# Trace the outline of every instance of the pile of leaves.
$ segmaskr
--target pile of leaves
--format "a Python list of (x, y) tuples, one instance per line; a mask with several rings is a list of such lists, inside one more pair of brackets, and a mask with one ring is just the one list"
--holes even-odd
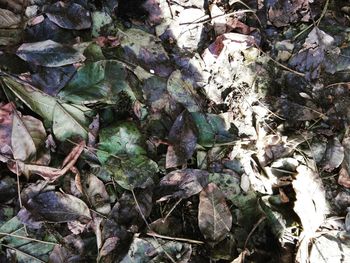
[(181, 1), (150, 0), (60, 1), (41, 0), (17, 1), (0, 0), (0, 197), (0, 262), (235, 262), (342, 262), (350, 257), (350, 118), (350, 57), (349, 35), (350, 7), (347, 1), (324, 0), (318, 1), (195, 0)]

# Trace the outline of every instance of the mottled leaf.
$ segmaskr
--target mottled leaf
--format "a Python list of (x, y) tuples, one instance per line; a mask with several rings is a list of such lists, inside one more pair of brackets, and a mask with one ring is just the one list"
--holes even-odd
[(321, 70), (321, 66), (325, 59), (325, 54), (331, 49), (334, 42), (334, 38), (318, 28), (314, 26), (314, 28), (309, 34), (305, 41), (301, 50), (290, 59), (290, 65), (294, 67), (301, 72), (305, 72), (305, 77), (308, 79), (315, 79), (319, 77)]
[[(47, 164), (50, 159), (49, 155), (45, 157), (42, 155), (47, 152), (45, 148), (46, 132), (41, 121), (31, 116), (22, 116), (21, 113), (17, 112), (13, 103), (9, 103), (0, 107), (0, 115), (2, 122), (0, 125), (0, 153), (18, 160), (36, 163), (42, 163)], [(39, 160), (42, 156), (46, 159)]]
[(59, 1), (54, 4), (47, 6), (45, 6), (43, 10), (49, 19), (56, 24), (63, 28), (69, 29), (73, 29), (77, 30), (86, 29), (91, 27), (91, 19), (90, 12), (80, 5), (76, 3), (72, 2), (67, 2)]
[(133, 242), (130, 247), (127, 255), (122, 259), (121, 263), (127, 263), (138, 262), (142, 263), (151, 262), (166, 262), (170, 261), (169, 256), (173, 262), (181, 263), (185, 263), (189, 261), (192, 251), (191, 245), (185, 243), (173, 241), (167, 241), (159, 239), (158, 240), (151, 238), (134, 238)]
[(208, 242), (209, 244), (214, 245), (221, 241), (225, 238), (227, 233), (230, 231), (232, 224), (232, 216), (230, 211), (226, 203), (224, 195), (215, 183), (209, 183), (202, 191), (200, 195), (200, 199), (198, 217), (198, 225), (204, 237)]
[(141, 155), (145, 155), (146, 152), (142, 146), (143, 143), (142, 136), (135, 123), (124, 121), (105, 128), (101, 129), (99, 134), (100, 140), (97, 153), (100, 162), (104, 164), (110, 155), (126, 155), (130, 156)]
[[(49, 254), (53, 249), (57, 242), (51, 234), (47, 234), (45, 238), (40, 240), (36, 241), (34, 240), (39, 239), (34, 236), (28, 238), (32, 238), (32, 240), (27, 239), (27, 233), (23, 227), (22, 223), (19, 221), (17, 217), (15, 217), (8, 221), (0, 227), (0, 232), (4, 233), (8, 233), (10, 235), (0, 235), (0, 244), (4, 244), (3, 249), (7, 249), (15, 254), (16, 262), (21, 263), (37, 263), (48, 262)], [(9, 257), (7, 262), (11, 262)], [(44, 242), (39, 241), (43, 240)], [(45, 241), (48, 243), (44, 243)]]
[(56, 67), (73, 64), (79, 62), (86, 60), (81, 51), (77, 50), (70, 46), (66, 46), (62, 44), (55, 42), (51, 40), (41, 41), (42, 42), (28, 43), (22, 44), (18, 49), (16, 53), (20, 58), (26, 61), (37, 65), (49, 67)]
[(177, 170), (169, 173), (160, 180), (159, 187), (159, 191), (162, 197), (160, 200), (161, 202), (170, 198), (187, 198), (191, 196), (199, 193), (208, 183), (208, 177), (209, 173), (205, 170), (193, 169), (184, 169), (180, 170)]
[(192, 112), (191, 114), (199, 134), (198, 139), (198, 143), (203, 146), (207, 147), (211, 147), (215, 145), (215, 146), (227, 143), (231, 143), (237, 139), (237, 134), (236, 129), (233, 124), (228, 124), (226, 120), (219, 115), (213, 114), (208, 114), (196, 112)]
[(76, 68), (72, 65), (67, 66), (57, 67), (52, 68), (48, 67), (43, 67), (39, 69), (36, 73), (32, 75), (32, 82), (33, 86), (35, 86), (39, 88), (46, 93), (55, 97), (59, 91), (63, 88), (72, 77), (76, 71)]
[(105, 165), (106, 169), (112, 174), (115, 180), (119, 185), (125, 189), (130, 190), (137, 188), (145, 188), (154, 184), (154, 180), (155, 176), (158, 171), (158, 167), (157, 163), (153, 161), (144, 155), (138, 155), (134, 156), (131, 156), (127, 159), (119, 159), (114, 157), (110, 157), (107, 161)]
[(168, 62), (169, 58), (167, 53), (161, 44), (161, 41), (157, 37), (142, 30), (134, 28), (130, 28), (122, 33), (120, 33), (120, 47), (121, 51), (117, 53), (120, 54), (120, 58), (130, 62), (141, 66), (148, 70), (153, 70), (157, 75), (165, 77), (169, 76), (172, 71), (173, 71), (171, 67)]
[(191, 158), (194, 152), (196, 147), (197, 137), (197, 130), (195, 125), (193, 125), (193, 121), (191, 117), (187, 111), (185, 111), (179, 115), (175, 121), (169, 133), (168, 140), (170, 144), (168, 147), (166, 157), (166, 168), (170, 168), (175, 167), (181, 165), (187, 164), (187, 160)]
[(28, 200), (25, 206), (38, 220), (43, 220), (51, 222), (68, 222), (72, 221), (77, 220), (86, 224), (91, 218), (89, 209), (85, 203), (77, 197), (59, 192), (51, 191), (47, 191), (49, 192), (40, 193)]
[(122, 63), (116, 60), (103, 60), (92, 63), (90, 63), (78, 69), (77, 73), (64, 89), (59, 93), (59, 97), (77, 104), (84, 103), (94, 103), (99, 102), (110, 103), (114, 103), (119, 99), (118, 94), (123, 91), (129, 95), (132, 101), (135, 101), (139, 96), (134, 94), (133, 90), (137, 90), (138, 81), (135, 75)]
[(88, 174), (83, 176), (82, 182), (83, 190), (84, 193), (87, 197), (89, 202), (94, 209), (98, 212), (105, 215), (109, 214), (111, 210), (110, 199), (105, 187), (104, 183), (94, 175), (92, 174)]
[(201, 104), (202, 104), (201, 100), (194, 89), (190, 80), (184, 80), (180, 70), (176, 70), (169, 76), (167, 84), (167, 89), (169, 93), (176, 101), (180, 103), (190, 112), (197, 112), (201, 111)]

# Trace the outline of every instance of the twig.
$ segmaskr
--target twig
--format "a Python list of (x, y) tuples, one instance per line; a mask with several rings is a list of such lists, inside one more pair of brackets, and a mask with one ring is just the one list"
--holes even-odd
[(206, 244), (202, 241), (197, 240), (182, 238), (172, 237), (158, 234), (152, 231), (150, 231), (146, 233), (146, 234), (153, 237), (156, 237), (169, 240), (174, 240), (182, 242), (186, 242), (196, 244), (201, 244), (199, 245)]
[[(15, 164), (16, 162), (16, 171), (17, 183), (17, 187), (18, 197), (19, 203), (21, 210), (23, 207), (22, 201), (21, 198), (21, 194), (20, 183), (19, 174), (18, 163), (16, 160)], [(28, 235), (28, 231), (27, 230), (26, 225), (23, 224), (24, 230), (26, 235)]]
[(266, 216), (262, 216), (254, 226), (248, 235), (244, 245), (244, 249), (246, 249), (248, 242), (252, 235), (260, 224), (266, 219)]
[(293, 38), (294, 41), (300, 36), (312, 27), (315, 26), (317, 26), (318, 27), (321, 21), (326, 13), (327, 9), (328, 9), (329, 1), (330, 0), (327, 0), (320, 16), (318, 20), (312, 24), (311, 24), (304, 29), (296, 35)]
[(176, 207), (183, 199), (181, 197), (170, 210), (167, 214), (162, 221), (164, 223)]
[(31, 241), (32, 241), (45, 244), (54, 245), (60, 245), (57, 243), (46, 241), (36, 239), (24, 236), (22, 236), (14, 234), (2, 232), (0, 232), (0, 235), (8, 236), (17, 238), (26, 240)]
[(304, 77), (305, 77), (305, 74), (294, 70), (288, 67), (277, 61), (270, 56), (265, 52), (258, 46), (255, 43), (256, 48), (271, 60), (276, 64), (281, 67), (288, 71), (289, 71), (299, 76)]
[[(149, 230), (151, 230), (151, 228), (146, 219), (142, 211), (135, 194), (133, 189), (131, 189), (132, 194), (135, 202), (140, 214), (146, 225)], [(172, 263), (176, 263), (176, 262), (163, 247), (158, 241), (155, 237), (153, 237), (156, 242), (163, 250), (165, 254), (170, 260)]]
[(254, 15), (256, 11), (249, 9), (244, 9), (246, 10), (241, 10), (230, 12), (231, 13), (217, 15), (213, 17), (202, 19), (204, 20), (195, 21), (199, 19), (197, 19), (191, 22), (180, 23), (179, 25), (187, 25), (200, 24), (204, 24), (212, 20), (220, 17), (224, 17), (225, 18), (236, 14), (243, 13), (254, 13)]

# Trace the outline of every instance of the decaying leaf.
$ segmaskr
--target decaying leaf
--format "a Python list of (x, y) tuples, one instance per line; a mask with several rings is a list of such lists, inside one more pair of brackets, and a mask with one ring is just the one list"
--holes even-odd
[[(0, 233), (5, 233), (8, 235), (0, 235), (0, 242), (2, 249), (6, 250), (15, 254), (14, 260), (19, 263), (23, 263), (32, 262), (30, 263), (48, 262), (49, 254), (57, 243), (56, 239), (50, 234), (45, 235), (44, 239), (40, 239), (34, 236), (28, 238), (28, 234), (23, 227), (22, 223), (17, 219), (19, 218), (15, 217), (0, 226)], [(10, 253), (8, 253), (8, 257), (6, 262), (10, 262)]]
[(25, 209), (27, 209), (37, 221), (62, 222), (69, 222), (77, 220), (83, 223), (88, 223), (91, 219), (91, 217), (89, 209), (83, 201), (78, 198), (68, 194), (64, 194), (60, 192), (52, 191), (48, 191), (46, 192), (40, 193), (28, 200), (29, 201), (25, 204)]
[(119, 159), (112, 156), (108, 159), (105, 165), (106, 169), (113, 175), (113, 177), (118, 184), (125, 189), (130, 190), (137, 188), (145, 188), (153, 185), (155, 176), (158, 171), (158, 164), (144, 155), (138, 155), (136, 156), (132, 156), (127, 159)]
[(328, 50), (332, 49), (332, 46), (335, 41), (333, 37), (329, 35), (325, 32), (316, 27), (309, 33), (309, 34), (304, 43), (303, 48), (299, 53), (293, 56), (290, 60), (290, 65), (294, 67), (299, 71), (306, 73), (306, 78), (310, 79), (314, 79), (318, 78), (321, 70), (321, 66), (325, 59), (325, 55)]
[(127, 255), (122, 259), (121, 263), (138, 262), (165, 262), (170, 261), (181, 263), (185, 263), (189, 261), (192, 250), (191, 245), (186, 243), (179, 242), (173, 241), (166, 241), (158, 239), (148, 238), (134, 238), (133, 242), (130, 247)]
[(346, 261), (347, 258), (350, 258), (350, 242), (348, 238), (348, 234), (344, 231), (338, 231), (329, 231), (328, 233), (324, 233), (315, 238), (312, 243), (310, 250), (310, 255), (307, 260), (311, 263), (320, 263), (337, 262)]
[(21, 21), (21, 16), (17, 14), (15, 14), (9, 10), (0, 8), (0, 29), (5, 28), (14, 28), (18, 27)]
[(232, 216), (230, 211), (225, 200), (225, 196), (218, 187), (215, 183), (210, 183), (203, 189), (200, 195), (200, 199), (198, 217), (198, 225), (204, 237), (208, 242), (209, 244), (214, 245), (218, 243), (223, 240), (231, 229), (232, 225)]
[(234, 124), (227, 121), (224, 116), (213, 114), (208, 114), (197, 112), (192, 112), (191, 115), (197, 128), (198, 132), (198, 143), (205, 147), (211, 147), (219, 145), (228, 144), (234, 142), (237, 138), (237, 129)]
[(330, 172), (339, 167), (343, 161), (344, 157), (344, 149), (338, 138), (334, 137), (328, 141), (327, 148), (324, 156), (322, 162), (322, 166), (323, 170)]
[(187, 198), (191, 196), (199, 193), (208, 183), (208, 177), (209, 173), (205, 170), (193, 169), (183, 169), (181, 170), (177, 170), (169, 173), (163, 177), (159, 184), (159, 191), (163, 197), (157, 201), (162, 201), (166, 200), (170, 198)]
[(89, 104), (101, 102), (112, 104), (116, 103), (119, 98), (118, 94), (123, 91), (131, 98), (131, 101), (134, 101), (141, 96), (136, 95), (138, 81), (135, 75), (122, 63), (116, 60), (100, 60), (100, 61), (89, 63), (78, 69), (77, 73), (63, 90), (59, 93), (59, 97), (67, 101), (79, 104), (83, 103), (85, 104)]
[(85, 146), (85, 142), (84, 141), (77, 145), (76, 145), (66, 157), (62, 165), (62, 169), (41, 165), (32, 164), (19, 161), (9, 161), (9, 166), (11, 170), (20, 173), (18, 174), (23, 174), (28, 177), (33, 174), (39, 175), (46, 180), (51, 182), (54, 181), (65, 174), (71, 169), (72, 169), (74, 165), (77, 161)]
[(326, 200), (324, 187), (323, 186), (322, 181), (318, 174), (306, 166), (300, 164), (297, 168), (298, 173), (295, 180), (292, 183), (294, 190), (296, 194), (296, 200), (294, 203), (294, 210), (299, 217), (303, 226), (304, 232), (307, 237), (311, 237), (311, 236), (318, 228), (323, 222), (329, 210), (328, 204)]
[(188, 112), (185, 111), (179, 115), (175, 121), (169, 133), (168, 140), (170, 144), (168, 147), (166, 157), (166, 168), (170, 168), (186, 164), (188, 159), (190, 159), (195, 151), (197, 139), (197, 132), (196, 128), (193, 124), (192, 119)]
[(91, 19), (90, 12), (78, 3), (59, 1), (54, 4), (50, 5), (44, 7), (44, 11), (48, 18), (53, 22), (63, 28), (70, 29), (74, 29), (78, 30), (90, 28), (91, 26)]
[(110, 199), (105, 187), (104, 183), (94, 175), (92, 174), (88, 174), (84, 175), (82, 180), (83, 192), (87, 197), (89, 202), (94, 209), (98, 212), (104, 215), (108, 215), (111, 210)]
[(201, 111), (201, 104), (202, 104), (201, 100), (194, 89), (194, 88), (190, 81), (188, 79), (187, 81), (183, 79), (183, 76), (179, 70), (176, 70), (169, 76), (167, 84), (167, 89), (169, 93), (173, 98), (175, 100), (180, 103), (190, 112), (196, 112)]
[(13, 156), (14, 159), (22, 161), (35, 162), (41, 157), (41, 151), (44, 151), (44, 145), (46, 138), (46, 132), (41, 121), (31, 116), (22, 115), (21, 113), (17, 112), (14, 103), (9, 103), (0, 107), (0, 116), (1, 120), (0, 129), (1, 138), (0, 145), (0, 153), (9, 156)]
[(269, 20), (274, 26), (279, 27), (287, 26), (291, 23), (295, 23), (301, 21), (306, 22), (310, 20), (311, 16), (310, 4), (308, 4), (313, 2), (304, 0), (290, 1), (279, 0), (277, 1), (268, 2), (267, 6), (268, 10), (268, 16)]

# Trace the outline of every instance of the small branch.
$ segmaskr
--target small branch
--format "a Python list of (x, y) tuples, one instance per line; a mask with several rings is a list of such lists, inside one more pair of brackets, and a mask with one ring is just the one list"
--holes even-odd
[(183, 238), (172, 237), (158, 234), (152, 231), (148, 232), (146, 234), (153, 237), (157, 237), (162, 239), (173, 240), (182, 242), (186, 242), (195, 244), (199, 244), (201, 245), (206, 244), (202, 241), (195, 240)]
[(8, 236), (17, 238), (30, 241), (46, 244), (53, 245), (60, 245), (57, 243), (47, 241), (39, 240), (32, 238), (18, 235), (9, 233), (1, 232), (0, 231), (0, 235)]

